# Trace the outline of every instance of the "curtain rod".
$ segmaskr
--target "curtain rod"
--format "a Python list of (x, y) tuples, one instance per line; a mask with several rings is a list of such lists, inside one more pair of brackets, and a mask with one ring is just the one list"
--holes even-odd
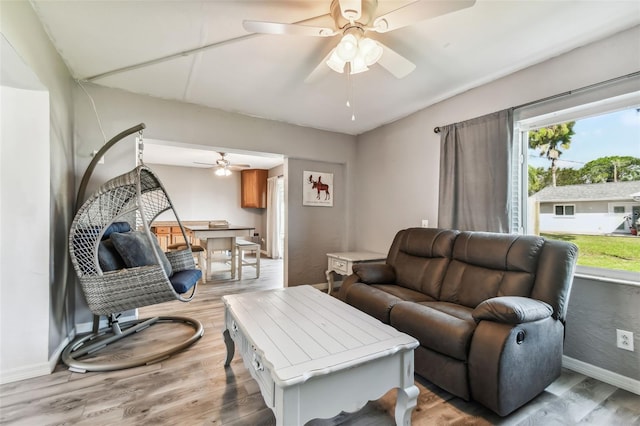
[[(516, 106), (511, 108), (513, 110), (522, 108), (541, 103), (563, 97), (578, 93), (598, 87), (617, 82), (626, 79), (635, 77), (640, 76), (640, 70), (632, 73), (621, 76), (586, 86), (573, 90), (568, 91), (558, 94), (550, 96), (534, 101), (522, 104)], [(440, 133), (442, 127), (436, 126), (433, 130), (436, 134)]]

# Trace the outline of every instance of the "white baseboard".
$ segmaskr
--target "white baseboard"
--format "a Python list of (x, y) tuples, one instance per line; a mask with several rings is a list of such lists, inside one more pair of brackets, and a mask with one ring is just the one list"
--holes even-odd
[(0, 379), (0, 384), (4, 384), (51, 374), (55, 368), (65, 347), (72, 341), (75, 335), (75, 330), (72, 330), (71, 334), (62, 341), (46, 363), (32, 364), (34, 365), (20, 367), (6, 372), (2, 372)]
[[(58, 346), (50, 357), (47, 362), (40, 363), (27, 366), (23, 366), (12, 370), (3, 371), (0, 377), (0, 384), (10, 383), (18, 381), (32, 378), (51, 374), (59, 361), (62, 353), (68, 344), (73, 341), (76, 335), (92, 331), (93, 327), (93, 322), (78, 323), (71, 332)], [(124, 316), (118, 319), (120, 322), (124, 322), (137, 319), (137, 311), (132, 311), (132, 315)], [(103, 328), (108, 326), (107, 317), (101, 317), (99, 328)]]
[(42, 363), (34, 364), (13, 369), (7, 371), (3, 371), (0, 377), (0, 384), (4, 384), (32, 378), (47, 375), (51, 373), (50, 366), (49, 362), (44, 362)]
[(640, 395), (640, 381), (616, 373), (563, 355), (562, 366), (568, 369), (585, 375), (633, 393)]

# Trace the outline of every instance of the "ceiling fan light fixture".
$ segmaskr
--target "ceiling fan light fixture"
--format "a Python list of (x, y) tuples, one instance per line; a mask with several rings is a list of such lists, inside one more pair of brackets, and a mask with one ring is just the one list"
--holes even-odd
[(213, 173), (217, 176), (227, 176), (231, 175), (231, 171), (229, 169), (225, 168), (219, 168)]
[(339, 73), (343, 73), (346, 62), (341, 59), (338, 55), (336, 51), (336, 49), (334, 49), (331, 54), (329, 58), (326, 62), (327, 66), (328, 66), (333, 70)]
[(383, 53), (383, 49), (377, 42), (372, 39), (368, 38), (362, 38), (359, 43), (359, 56), (362, 56), (367, 66), (375, 64), (381, 57)]
[(359, 54), (359, 55), (354, 58), (350, 63), (350, 74), (356, 74), (364, 72), (369, 70), (362, 55)]
[(336, 52), (338, 56), (342, 61), (347, 62), (351, 61), (355, 58), (358, 53), (358, 41), (353, 34), (346, 34), (339, 43), (336, 48)]

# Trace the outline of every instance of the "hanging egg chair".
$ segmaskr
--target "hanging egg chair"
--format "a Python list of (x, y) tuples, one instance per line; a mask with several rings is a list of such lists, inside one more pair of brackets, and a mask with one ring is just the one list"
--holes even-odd
[[(78, 201), (82, 199), (86, 185), (98, 159), (115, 143), (136, 131), (140, 132), (139, 165), (134, 169), (105, 183), (79, 207), (72, 223), (69, 238), (70, 257), (79, 280), (88, 306), (94, 316), (92, 332), (78, 338), (66, 347), (62, 355), (63, 362), (76, 372), (117, 370), (148, 364), (162, 359), (195, 343), (203, 334), (203, 327), (200, 321), (190, 318), (175, 316), (163, 316), (118, 323), (119, 313), (146, 306), (174, 300), (188, 303), (195, 295), (198, 281), (202, 276), (201, 270), (196, 269), (188, 237), (162, 184), (154, 172), (142, 162), (142, 131), (144, 123), (118, 134), (98, 152), (89, 166), (80, 186)], [(186, 339), (175, 342), (167, 342), (160, 351), (133, 358), (111, 356), (105, 360), (94, 354), (108, 345), (157, 323), (183, 323), (194, 329)], [(185, 239), (186, 249), (164, 253), (151, 229), (153, 222), (162, 212), (172, 211)], [(99, 330), (100, 316), (107, 316), (108, 327)]]

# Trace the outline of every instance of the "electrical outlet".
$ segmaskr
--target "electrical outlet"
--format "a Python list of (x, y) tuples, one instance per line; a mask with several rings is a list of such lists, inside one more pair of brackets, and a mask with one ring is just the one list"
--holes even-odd
[(634, 352), (634, 337), (633, 332), (624, 330), (616, 329), (617, 339), (617, 347), (623, 349), (628, 350)]
[(421, 227), (427, 228), (429, 226), (428, 222), (429, 223), (428, 219), (422, 219), (421, 223)]

